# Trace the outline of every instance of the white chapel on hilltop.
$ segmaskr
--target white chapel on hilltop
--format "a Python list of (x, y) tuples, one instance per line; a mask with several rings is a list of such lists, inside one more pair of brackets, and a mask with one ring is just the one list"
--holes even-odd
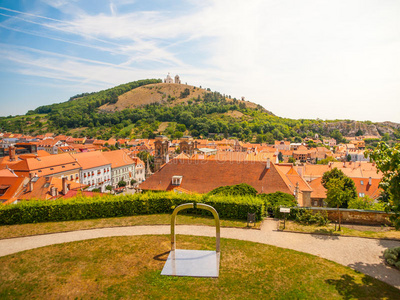
[(175, 79), (174, 81), (170, 75), (170, 74), (169, 72), (167, 76), (164, 80), (164, 83), (172, 83), (181, 84), (181, 80), (180, 79), (178, 74), (177, 76), (176, 74)]

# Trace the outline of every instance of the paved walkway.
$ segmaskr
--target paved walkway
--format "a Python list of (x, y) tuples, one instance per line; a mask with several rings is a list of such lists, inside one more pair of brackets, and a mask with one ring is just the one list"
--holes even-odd
[[(261, 230), (234, 228), (221, 228), (221, 237), (226, 238), (243, 240), (272, 245), (308, 253), (337, 262), (390, 284), (400, 289), (400, 271), (385, 265), (382, 256), (383, 251), (387, 248), (400, 246), (400, 242), (352, 237), (343, 237), (293, 233), (277, 231), (277, 222), (273, 220), (268, 220), (263, 223)], [(95, 229), (77, 231), (33, 236), (0, 240), (0, 257), (22, 251), (50, 245), (103, 237), (160, 234), (170, 234), (170, 225), (155, 225), (153, 226), (138, 226)], [(206, 226), (178, 225), (176, 229), (176, 234), (203, 236), (215, 236), (215, 228)]]

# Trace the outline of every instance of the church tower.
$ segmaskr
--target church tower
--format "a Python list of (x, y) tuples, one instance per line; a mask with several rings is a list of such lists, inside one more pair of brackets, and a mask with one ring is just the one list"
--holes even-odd
[(169, 161), (168, 148), (169, 150), (169, 142), (167, 137), (163, 135), (159, 135), (161, 136), (156, 136), (155, 147), (154, 166), (154, 170), (155, 172), (160, 169), (160, 167), (164, 164)]
[(184, 153), (190, 156), (193, 155), (195, 148), (197, 148), (197, 142), (193, 142), (193, 138), (190, 136), (183, 136), (180, 141), (179, 145), (180, 151), (180, 153)]

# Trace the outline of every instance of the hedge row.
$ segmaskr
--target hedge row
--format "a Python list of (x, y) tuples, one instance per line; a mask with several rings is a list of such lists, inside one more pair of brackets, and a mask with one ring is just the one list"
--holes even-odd
[[(79, 196), (75, 198), (66, 200), (44, 201), (36, 200), (26, 201), (13, 205), (9, 205), (0, 207), (0, 225), (7, 225), (44, 222), (77, 220), (116, 217), (163, 213), (171, 213), (175, 207), (181, 204), (190, 202), (203, 203), (213, 206), (219, 214), (220, 218), (247, 220), (247, 213), (256, 213), (256, 217), (259, 221), (264, 214), (264, 206), (263, 201), (254, 197), (244, 196), (211, 196), (195, 194), (191, 195), (171, 193), (151, 193), (128, 195), (115, 196), (111, 195), (90, 198)], [(210, 214), (208, 211), (200, 210), (188, 210), (189, 213)]]

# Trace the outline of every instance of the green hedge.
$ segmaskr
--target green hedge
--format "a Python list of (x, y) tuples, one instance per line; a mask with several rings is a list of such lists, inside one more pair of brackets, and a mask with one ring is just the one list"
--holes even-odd
[[(247, 220), (247, 212), (256, 213), (257, 220), (260, 220), (264, 214), (264, 205), (262, 201), (254, 197), (236, 196), (212, 196), (193, 194), (191, 195), (170, 193), (151, 193), (128, 195), (115, 196), (111, 195), (89, 198), (79, 196), (73, 199), (49, 201), (37, 200), (25, 201), (14, 205), (0, 206), (0, 225), (7, 225), (59, 221), (77, 220), (116, 217), (150, 214), (165, 213), (171, 213), (175, 207), (181, 204), (192, 202), (209, 204), (215, 208), (221, 218), (232, 219), (240, 219)], [(187, 210), (186, 212), (190, 213), (209, 214), (209, 212), (201, 210)]]

